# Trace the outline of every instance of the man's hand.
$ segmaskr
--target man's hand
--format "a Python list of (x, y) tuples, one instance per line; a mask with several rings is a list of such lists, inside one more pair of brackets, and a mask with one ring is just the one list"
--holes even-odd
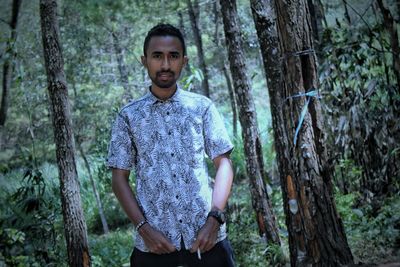
[(189, 250), (193, 253), (197, 251), (199, 248), (201, 253), (205, 252), (213, 248), (217, 239), (218, 231), (220, 227), (219, 223), (216, 219), (212, 217), (208, 217), (206, 222), (199, 231), (196, 240), (192, 246), (193, 247)]
[(145, 243), (145, 244), (151, 253), (160, 254), (164, 254), (174, 252), (176, 249), (170, 241), (166, 238), (164, 234), (159, 231), (155, 229), (148, 223), (146, 223), (139, 229), (139, 233), (142, 237)]

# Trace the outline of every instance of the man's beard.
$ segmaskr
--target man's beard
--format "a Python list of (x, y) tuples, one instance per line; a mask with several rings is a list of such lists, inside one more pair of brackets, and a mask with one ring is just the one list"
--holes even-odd
[[(170, 88), (176, 83), (177, 79), (176, 77), (175, 79), (175, 73), (172, 71), (161, 71), (156, 73), (156, 77), (150, 77), (150, 78), (154, 84), (161, 88), (167, 89)], [(165, 74), (171, 75), (170, 76), (170, 77), (167, 81), (163, 81), (160, 77)]]

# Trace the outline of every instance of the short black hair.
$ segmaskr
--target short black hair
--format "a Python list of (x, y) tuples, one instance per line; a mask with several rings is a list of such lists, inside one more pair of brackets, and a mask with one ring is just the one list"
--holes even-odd
[(183, 49), (183, 54), (186, 55), (186, 48), (184, 38), (180, 30), (172, 25), (170, 24), (164, 24), (162, 23), (155, 26), (148, 32), (144, 42), (143, 51), (144, 55), (147, 56), (146, 51), (149, 45), (150, 40), (152, 37), (159, 36), (172, 36), (178, 38), (182, 45)]

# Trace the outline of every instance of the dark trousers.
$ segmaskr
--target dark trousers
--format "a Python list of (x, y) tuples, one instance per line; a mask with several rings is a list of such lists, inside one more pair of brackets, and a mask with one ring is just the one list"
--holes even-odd
[(134, 249), (130, 259), (131, 267), (175, 267), (179, 266), (190, 267), (234, 267), (233, 253), (229, 240), (225, 239), (219, 242), (210, 250), (201, 254), (201, 260), (198, 259), (197, 253), (192, 253), (188, 250), (184, 250), (184, 246), (180, 251), (176, 251), (172, 253), (159, 255), (147, 252), (143, 252), (134, 247)]

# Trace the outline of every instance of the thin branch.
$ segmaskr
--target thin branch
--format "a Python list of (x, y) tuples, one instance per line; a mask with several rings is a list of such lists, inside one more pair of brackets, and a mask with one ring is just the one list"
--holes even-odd
[(1, 18), (0, 17), (0, 22), (2, 22), (6, 24), (10, 27), (11, 27), (11, 24), (5, 20)]
[[(365, 17), (364, 16), (369, 9), (373, 6), (374, 0), (372, 0), (370, 3), (361, 15), (361, 17)], [(357, 24), (359, 21), (358, 20), (354, 23)]]
[(358, 15), (360, 18), (366, 25), (368, 29), (371, 33), (373, 32), (367, 21), (363, 18), (363, 15), (362, 15), (351, 5), (346, 1), (348, 0), (343, 0), (346, 4), (347, 5), (352, 9), (354, 13)]

